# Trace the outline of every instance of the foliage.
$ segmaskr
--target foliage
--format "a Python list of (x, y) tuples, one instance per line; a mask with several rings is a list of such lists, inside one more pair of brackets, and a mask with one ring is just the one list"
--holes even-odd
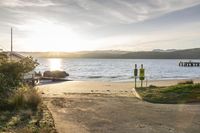
[(8, 133), (56, 133), (54, 122), (51, 114), (47, 108), (46, 105), (42, 104), (39, 105), (37, 110), (25, 109), (16, 110), (4, 111), (0, 110), (0, 133), (4, 132)]
[(0, 61), (0, 81), (1, 85), (0, 88), (0, 92), (10, 89), (12, 89), (18, 87), (21, 83), (23, 79), (22, 76), (26, 73), (31, 71), (38, 65), (37, 61), (34, 61), (32, 57), (26, 57), (17, 62), (18, 61), (10, 61), (5, 59)]
[(22, 108), (29, 108), (34, 110), (37, 109), (38, 106), (41, 102), (41, 98), (36, 89), (28, 87), (29, 86), (24, 86), (14, 91), (13, 96), (12, 94), (9, 100), (9, 101), (13, 107), (17, 109)]
[(27, 90), (25, 97), (26, 104), (29, 108), (33, 109), (37, 109), (38, 106), (41, 102), (41, 98), (36, 89), (32, 89), (28, 91)]
[(181, 84), (176, 85), (167, 87), (147, 88), (138, 88), (137, 90), (139, 94), (140, 94), (143, 99), (143, 100), (155, 103), (187, 103), (196, 102), (200, 102), (200, 84)]
[(194, 84), (193, 80), (188, 80), (186, 81), (180, 82), (178, 83), (179, 85), (184, 84)]
[(0, 63), (5, 61), (9, 59), (8, 58), (6, 54), (2, 53), (0, 53)]

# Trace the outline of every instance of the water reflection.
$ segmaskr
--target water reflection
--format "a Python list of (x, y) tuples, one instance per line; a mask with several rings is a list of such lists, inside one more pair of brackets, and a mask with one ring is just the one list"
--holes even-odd
[(61, 70), (61, 65), (62, 67), (61, 63), (62, 65), (62, 59), (56, 58), (50, 58), (52, 59), (48, 59), (50, 66), (50, 70), (52, 71), (57, 70)]

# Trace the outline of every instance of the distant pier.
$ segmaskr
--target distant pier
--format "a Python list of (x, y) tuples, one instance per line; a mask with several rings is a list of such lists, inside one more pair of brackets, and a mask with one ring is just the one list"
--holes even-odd
[(200, 62), (191, 62), (193, 61), (184, 62), (180, 61), (179, 64), (180, 67), (200, 67)]

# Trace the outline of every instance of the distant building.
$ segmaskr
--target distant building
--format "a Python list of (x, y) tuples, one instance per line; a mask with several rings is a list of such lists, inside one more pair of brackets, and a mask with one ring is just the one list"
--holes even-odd
[(7, 58), (13, 61), (18, 61), (24, 58), (26, 57), (18, 53), (14, 52), (6, 52), (2, 50), (4, 49), (0, 49), (0, 52), (1, 56), (7, 56)]
[(18, 53), (14, 52), (8, 52), (7, 55), (10, 59), (14, 61), (18, 61), (26, 57)]
[[(0, 53), (0, 56), (4, 56), (5, 57), (6, 56), (9, 60), (16, 61), (16, 62), (20, 61), (20, 60), (25, 58), (26, 57), (18, 53), (14, 52), (4, 52), (3, 49)], [(28, 81), (29, 79), (29, 81), (33, 80), (33, 79), (35, 75), (34, 69), (33, 71), (31, 71), (27, 73), (26, 72), (23, 76), (23, 79)]]

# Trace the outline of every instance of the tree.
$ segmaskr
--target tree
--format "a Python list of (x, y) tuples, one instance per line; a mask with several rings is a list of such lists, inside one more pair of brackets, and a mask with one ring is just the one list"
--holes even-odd
[(22, 82), (23, 78), (22, 78), (24, 74), (31, 71), (35, 69), (35, 68), (38, 64), (37, 61), (33, 60), (33, 58), (31, 57), (27, 57), (22, 59), (21, 60), (16, 62), (17, 61), (8, 61), (10, 60), (3, 58), (5, 59), (0, 60), (0, 81), (1, 85), (0, 87), (0, 91), (4, 91), (6, 90), (15, 88), (19, 86)]

